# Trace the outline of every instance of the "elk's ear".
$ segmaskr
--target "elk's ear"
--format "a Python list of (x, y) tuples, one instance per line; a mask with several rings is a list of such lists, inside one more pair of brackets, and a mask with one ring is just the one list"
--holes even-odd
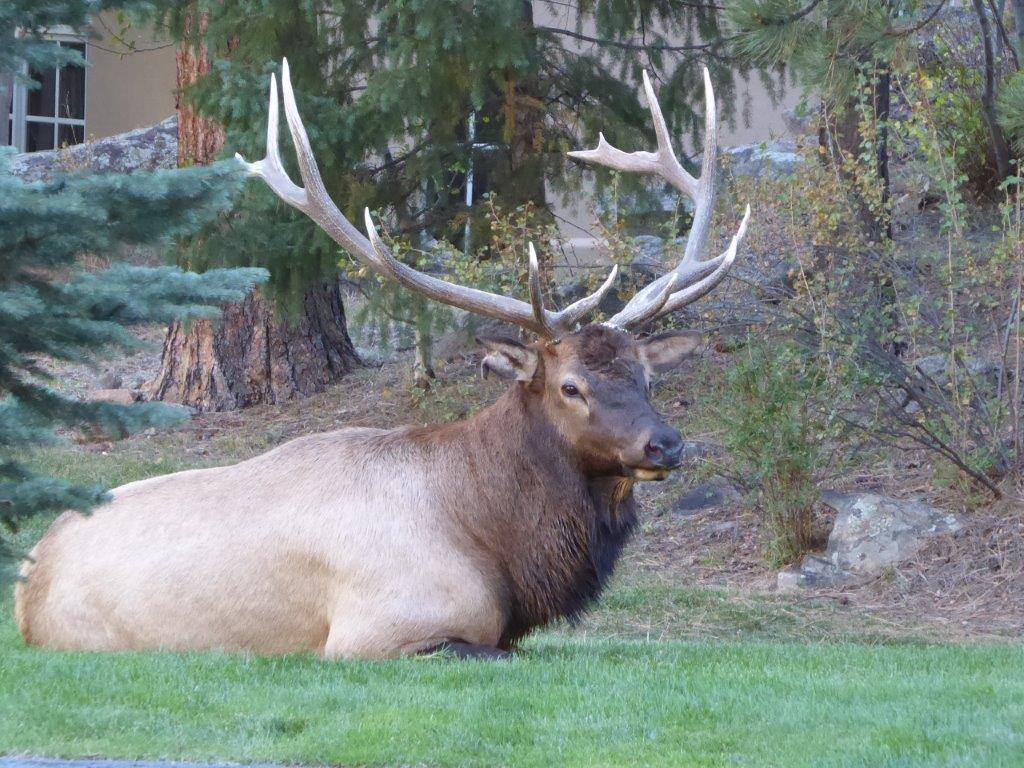
[(700, 347), (703, 341), (701, 332), (690, 330), (666, 332), (638, 341), (639, 356), (649, 374), (666, 372), (676, 367), (687, 357)]
[(532, 381), (537, 370), (539, 359), (538, 353), (532, 348), (512, 339), (503, 337), (478, 337), (476, 341), (487, 349), (487, 353), (481, 363), (481, 374), (485, 379), (490, 372), (502, 378), (528, 382)]

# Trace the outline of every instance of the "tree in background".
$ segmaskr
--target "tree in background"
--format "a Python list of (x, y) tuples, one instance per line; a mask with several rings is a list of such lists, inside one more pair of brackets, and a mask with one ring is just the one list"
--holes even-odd
[[(45, 183), (26, 184), (7, 173), (7, 150), (0, 152), (0, 524), (10, 531), (30, 516), (67, 510), (87, 511), (104, 499), (103, 488), (78, 486), (37, 474), (24, 461), (31, 447), (54, 440), (54, 429), (89, 429), (119, 437), (149, 426), (163, 426), (187, 418), (187, 411), (160, 403), (121, 405), (104, 402), (83, 402), (58, 391), (47, 361), (90, 361), (107, 350), (136, 346), (140, 342), (125, 327), (136, 323), (217, 316), (221, 304), (241, 299), (253, 284), (266, 278), (261, 268), (215, 270), (200, 275), (172, 267), (148, 268), (117, 264), (96, 273), (77, 268), (77, 258), (86, 253), (114, 259), (123, 245), (164, 245), (175, 235), (191, 231), (225, 210), (240, 185), (239, 170), (232, 162), (201, 169), (129, 175), (70, 175)], [(61, 23), (78, 24), (97, 4), (85, 1), (47, 4), (47, 14), (5, 14), (8, 23), (0, 50), (30, 51), (34, 67), (52, 67), (65, 60), (67, 52), (39, 37), (8, 46), (16, 27), (28, 32)], [(18, 555), (5, 544), (0, 528), (0, 565), (9, 566)], [(17, 56), (0, 60), (7, 73), (20, 65)]]
[[(489, 218), (482, 194), (491, 190), (506, 210), (529, 203), (546, 212), (549, 189), (565, 193), (581, 186), (578, 173), (568, 173), (564, 154), (581, 140), (592, 141), (599, 125), (612, 141), (650, 134), (650, 126), (637, 98), (639, 71), (648, 66), (661, 80), (662, 104), (672, 128), (699, 140), (700, 120), (691, 105), (702, 102), (699, 64), (709, 62), (725, 104), (732, 109), (732, 69), (723, 54), (716, 3), (697, 0), (687, 3), (590, 0), (575, 4), (498, 0), (474, 3), (463, 0), (323, 0), (298, 5), (284, 0), (219, 0), (215, 2), (165, 3), (164, 19), (189, 50), (206, 52), (210, 62), (184, 93), (184, 102), (225, 131), (225, 151), (262, 157), (269, 76), (287, 55), (300, 107), (317, 153), (326, 187), (343, 212), (358, 221), (365, 205), (390, 217), (389, 230), (418, 249), (435, 240), (448, 240), (466, 249), (467, 223), (470, 243), (487, 243)], [(212, 233), (191, 256), (199, 263), (224, 264), (253, 259), (270, 268), (275, 298), (312, 326), (309, 292), (336, 278), (340, 256), (334, 243), (258, 184), (247, 190), (229, 231)], [(222, 350), (221, 358), (203, 363), (172, 354), (163, 363), (178, 381), (208, 382), (210, 370), (244, 372), (227, 358), (263, 332), (264, 325), (254, 322), (227, 344), (210, 328), (195, 325), (179, 348)], [(204, 406), (218, 399), (207, 391), (188, 393), (173, 387), (166, 392), (173, 399)], [(333, 308), (335, 335), (344, 334), (340, 300)], [(467, 204), (466, 177), (472, 167), (475, 192)]]
[[(998, 81), (1009, 71), (1019, 70), (1019, 57), (1005, 27), (1006, 4), (974, 0), (969, 11), (949, 7), (945, 0), (737, 0), (729, 5), (728, 16), (737, 33), (732, 41), (737, 52), (751, 63), (764, 67), (790, 67), (805, 89), (821, 99), (820, 139), (822, 147), (841, 163), (858, 163), (863, 156), (872, 158), (874, 173), (881, 183), (881, 206), (864, 201), (864, 223), (875, 239), (890, 235), (884, 210), (889, 194), (889, 123), (893, 92), (893, 78), (901, 65), (920, 57), (927, 31), (937, 28), (948, 16), (961, 35), (973, 25), (977, 35), (971, 47), (982, 54), (978, 61), (970, 63), (978, 77), (949, 84), (954, 88), (974, 91), (971, 95), (980, 108), (994, 171), (992, 189), (1011, 173), (1010, 156), (996, 108)], [(950, 55), (949, 44), (939, 40), (938, 46)], [(997, 60), (997, 50), (1006, 54)], [(1024, 20), (1017, 20), (1018, 31)]]
[[(352, 369), (359, 362), (347, 330), (339, 276), (325, 271), (307, 286), (298, 299), (302, 309), (286, 314), (257, 287), (240, 304), (227, 308), (220, 321), (172, 322), (168, 329), (158, 374), (147, 387), (151, 398), (186, 404), (204, 410), (227, 410), (259, 403), (284, 401), (297, 394), (313, 394)], [(225, 132), (217, 120), (201, 115), (184, 96), (188, 89), (210, 73), (211, 59), (206, 39), (209, 14), (194, 3), (182, 8), (179, 31), (181, 42), (176, 53), (179, 167), (211, 164), (224, 147)], [(226, 260), (199, 258), (199, 263), (249, 263), (260, 255), (242, 252)], [(226, 41), (225, 53), (231, 53), (237, 42), (237, 36)], [(205, 250), (200, 239), (188, 259)], [(230, 229), (236, 233), (248, 224), (239, 220)]]

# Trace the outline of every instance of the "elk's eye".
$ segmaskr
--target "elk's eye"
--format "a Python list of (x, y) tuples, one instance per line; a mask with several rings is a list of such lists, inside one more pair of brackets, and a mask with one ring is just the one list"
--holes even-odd
[(570, 383), (564, 383), (561, 388), (562, 393), (567, 397), (580, 397), (580, 391), (574, 384)]

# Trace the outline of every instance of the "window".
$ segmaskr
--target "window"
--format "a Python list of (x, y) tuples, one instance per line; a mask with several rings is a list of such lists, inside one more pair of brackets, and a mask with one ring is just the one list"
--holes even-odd
[[(30, 90), (21, 85), (14, 87), (9, 112), (10, 118), (9, 133), (11, 144), (26, 152), (47, 150), (82, 143), (85, 137), (86, 80), (84, 67), (75, 65), (69, 65), (44, 71), (28, 69), (24, 72), (41, 87)], [(85, 42), (61, 39), (59, 46), (77, 51), (84, 59), (86, 53)]]

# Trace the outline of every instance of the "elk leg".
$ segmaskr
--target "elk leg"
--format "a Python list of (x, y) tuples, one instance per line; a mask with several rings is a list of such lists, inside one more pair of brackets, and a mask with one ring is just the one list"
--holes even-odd
[(439, 652), (450, 652), (460, 659), (478, 658), (495, 660), (512, 658), (512, 652), (501, 650), (493, 646), (471, 643), (456, 639), (449, 639), (421, 651), (424, 654)]

